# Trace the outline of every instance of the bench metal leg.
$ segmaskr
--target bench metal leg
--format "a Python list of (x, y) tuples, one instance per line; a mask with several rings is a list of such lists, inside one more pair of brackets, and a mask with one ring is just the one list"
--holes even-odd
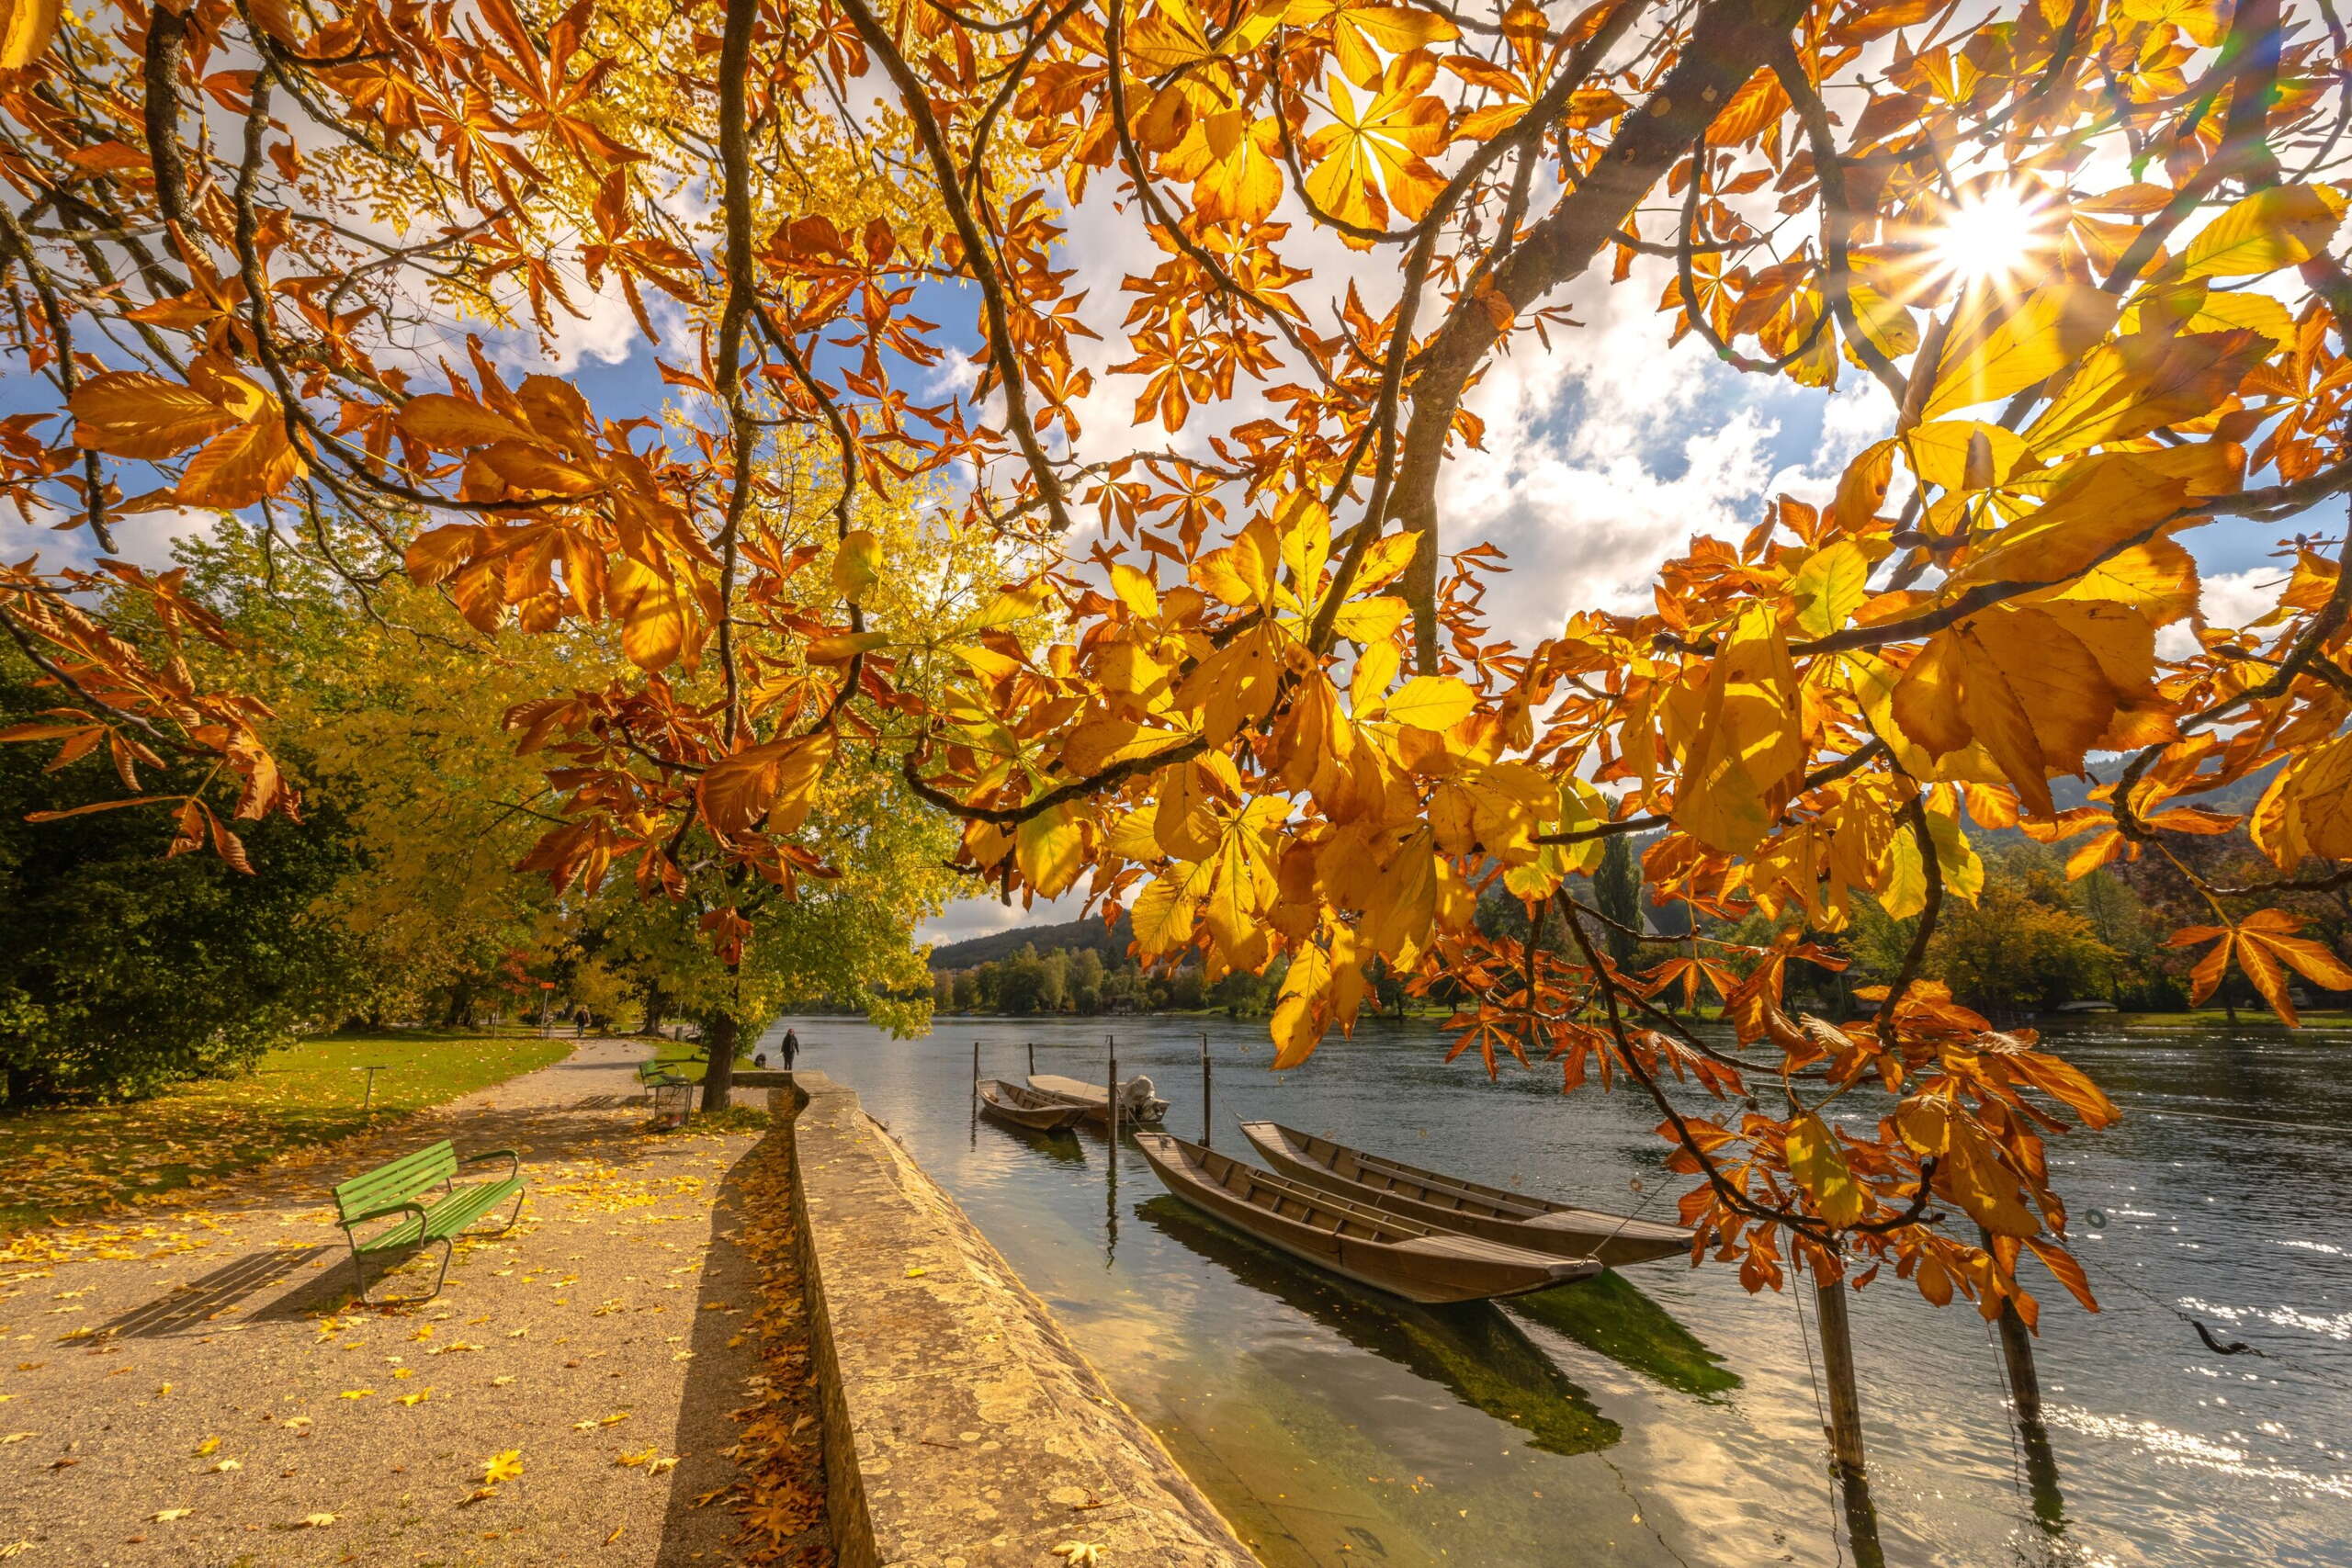
[(450, 1238), (434, 1237), (417, 1245), (421, 1247), (436, 1240), (443, 1248), (443, 1256), (434, 1287), (423, 1294), (401, 1296), (371, 1301), (368, 1294), (368, 1286), (364, 1265), (364, 1255), (355, 1248), (354, 1256), (355, 1269), (360, 1280), (359, 1299), (362, 1303), (391, 1305), (413, 1304), (434, 1299), (444, 1286), (453, 1253)]
[(485, 1239), (503, 1235), (510, 1232), (519, 1219), (520, 1209), (526, 1194), (526, 1190), (518, 1190), (513, 1208), (505, 1223), (494, 1231), (478, 1234)]

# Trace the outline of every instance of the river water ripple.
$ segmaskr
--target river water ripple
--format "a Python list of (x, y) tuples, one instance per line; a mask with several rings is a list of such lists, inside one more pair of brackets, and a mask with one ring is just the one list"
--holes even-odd
[[(974, 1041), (986, 1076), (1019, 1079), (1029, 1067), (1102, 1081), (1106, 1035), (1115, 1035), (1121, 1073), (1152, 1076), (1181, 1136), (1202, 1134), (1201, 1030), (1209, 1034), (1217, 1146), (1247, 1155), (1236, 1117), (1266, 1117), (1489, 1182), (1663, 1217), (1686, 1183), (1668, 1174), (1645, 1102), (1588, 1089), (1563, 1100), (1553, 1076), (1446, 1063), (1437, 1029), (1376, 1022), (1278, 1077), (1260, 1024), (1154, 1019), (1050, 1021), (942, 1018), (931, 1038), (900, 1043), (851, 1020), (795, 1019), (807, 1065), (853, 1087), (1053, 1307), (1087, 1354), (1271, 1564), (1724, 1565), (1851, 1562), (1824, 1466), (1808, 1303), (1745, 1293), (1730, 1268), (1655, 1264), (1631, 1269), (1608, 1321), (1647, 1325), (1662, 1308), (1741, 1381), (1723, 1391), (1702, 1359), (1597, 1351), (1603, 1337), (1517, 1309), (1415, 1310), (1261, 1249), (1168, 1198), (1132, 1146), (1112, 1159), (1100, 1134), (1042, 1141), (973, 1117), (969, 1091)], [(2067, 1048), (2128, 1111), (2117, 1129), (2063, 1141), (2052, 1155), (2103, 1313), (2086, 1314), (2051, 1284), (2039, 1353), (2056, 1483), (2036, 1491), (2007, 1415), (1998, 1357), (1984, 1323), (1965, 1307), (1937, 1311), (1892, 1279), (1853, 1298), (1852, 1315), (1881, 1534), (1889, 1563), (2097, 1568), (2352, 1565), (2352, 1092), (2343, 1034), (2128, 1033), (2083, 1028)], [(2178, 1313), (2265, 1354), (2212, 1355)]]

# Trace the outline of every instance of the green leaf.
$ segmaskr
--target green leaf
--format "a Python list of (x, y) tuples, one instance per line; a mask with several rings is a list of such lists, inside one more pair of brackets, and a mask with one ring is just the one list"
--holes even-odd
[(1796, 625), (1810, 637), (1825, 637), (1836, 632), (1868, 596), (1869, 562), (1860, 547), (1849, 540), (1840, 540), (1815, 553), (1800, 567), (1792, 582), (1792, 592), (1798, 607)]

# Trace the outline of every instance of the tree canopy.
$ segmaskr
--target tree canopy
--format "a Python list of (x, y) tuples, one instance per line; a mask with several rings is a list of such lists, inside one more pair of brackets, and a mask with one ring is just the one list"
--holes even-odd
[[(222, 634), (181, 582), (112, 557), (115, 522), (153, 507), (238, 509), (363, 583), (394, 558), (481, 632), (602, 627), (626, 662), (516, 705), (509, 720), (558, 803), (526, 863), (573, 887), (625, 874), (649, 899), (721, 889), (697, 920), (722, 966), (740, 972), (755, 889), (790, 897), (841, 869), (808, 818), (824, 779), (876, 760), (963, 828), (956, 863), (1008, 897), (1083, 890), (1131, 917), (1146, 958), (1196, 952), (1209, 980), (1287, 961), (1272, 1030), (1286, 1066), (1355, 1020), (1374, 959), (1461, 998), (1461, 1049), (1539, 1058), (1654, 1097), (1705, 1244), (1760, 1289), (1798, 1252), (1825, 1279), (1892, 1268), (1932, 1300), (2034, 1303), (2016, 1272), (2025, 1251), (2087, 1302), (2042, 1140), (2116, 1113), (2089, 1080), (2028, 1034), (1994, 1032), (1926, 970), (1939, 911), (1978, 892), (1970, 823), (2073, 840), (2072, 865), (2176, 861), (2202, 899), (2200, 995), (2233, 965), (2289, 1016), (2286, 974), (2352, 985), (2277, 895), (2346, 883), (2352, 841), (2344, 528), (2300, 519), (2352, 487), (2344, 442), (2352, 283), (2329, 252), (2345, 207), (2345, 33), (2334, 8), (2258, 0), (1709, 0), (1457, 8), (1436, 0), (718, 1), (690, 6), (123, 3), (84, 16), (10, 0), (0, 77), (0, 164), (14, 350), (55, 396), (0, 425), (0, 482), (25, 513), (82, 532), (98, 565), (6, 568), (0, 617), (55, 684), (56, 709), (9, 736), (110, 755), (129, 780), (176, 751), (240, 784), (225, 820), (201, 791), (165, 798), (190, 849), (293, 806), (256, 698), (194, 677), (177, 645)], [(1867, 377), (1883, 426), (1823, 504), (1780, 497), (1736, 539), (1693, 537), (1641, 614), (1576, 613), (1534, 641), (1497, 633), (1483, 608), (1499, 552), (1448, 524), (1448, 467), (1483, 436), (1473, 389), (1518, 362), (1577, 361), (1569, 289), (1630, 288), (1740, 374), (1819, 388)], [(1565, 888), (1615, 836), (1657, 829), (1646, 881), (1713, 915), (1753, 907), (1783, 925), (1730, 998), (1736, 1046), (1695, 1035), (1613, 965), (1603, 919)], [(659, 356), (669, 407), (595, 408), (576, 376), (514, 372), (469, 331), (544, 335), (610, 288)], [(1861, 891), (1917, 928), (1905, 964), (1859, 1023), (1789, 1016), (1781, 981)], [(2184, 533), (2301, 531), (2262, 614), (2216, 625)], [(1074, 213), (1156, 258), (1113, 288), (1068, 241)], [(2218, 886), (2178, 845), (2242, 829), (2270, 869)], [(2126, 762), (2086, 807), (2059, 811), (2049, 784), (2106, 751)], [(1525, 942), (1482, 935), (1476, 897), (1498, 880), (1532, 912)], [(2194, 801), (2283, 761), (2250, 813)], [(1737, 1108), (1714, 1121), (1680, 1110), (1664, 1080), (1691, 1079)], [(144, 600), (146, 636), (100, 618), (101, 583)], [(1888, 1096), (1875, 1122), (1823, 1114), (1861, 1084)]]

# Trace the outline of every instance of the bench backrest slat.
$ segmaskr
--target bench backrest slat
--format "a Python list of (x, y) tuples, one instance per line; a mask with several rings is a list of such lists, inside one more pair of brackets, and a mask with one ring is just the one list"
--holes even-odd
[(444, 1140), (401, 1157), (335, 1186), (334, 1194), (340, 1213), (344, 1216), (409, 1200), (455, 1176), (458, 1166), (451, 1141)]

